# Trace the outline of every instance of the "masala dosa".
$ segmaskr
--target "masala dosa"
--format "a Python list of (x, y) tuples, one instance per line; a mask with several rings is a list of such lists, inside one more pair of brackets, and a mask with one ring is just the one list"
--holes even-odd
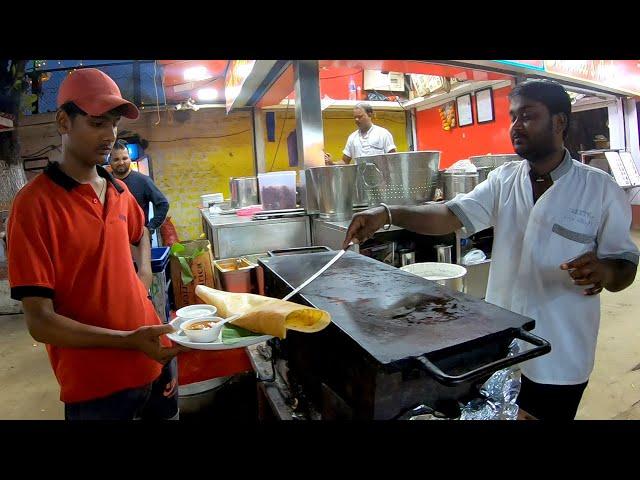
[(218, 310), (217, 314), (224, 318), (234, 315), (241, 314), (239, 318), (231, 323), (256, 333), (271, 335), (280, 338), (285, 338), (287, 329), (307, 333), (314, 333), (322, 330), (330, 323), (331, 318), (328, 312), (301, 305), (295, 303), (248, 293), (237, 293), (221, 291), (198, 284), (195, 290), (196, 295), (206, 303), (215, 306)]

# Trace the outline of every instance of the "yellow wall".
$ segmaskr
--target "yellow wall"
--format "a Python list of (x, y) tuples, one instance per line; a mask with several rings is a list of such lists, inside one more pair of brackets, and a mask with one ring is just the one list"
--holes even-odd
[[(251, 113), (247, 111), (233, 112), (228, 116), (223, 110), (208, 109), (188, 113), (189, 117), (184, 123), (177, 122), (177, 112), (173, 112), (173, 121), (167, 112), (162, 112), (161, 123), (156, 127), (157, 115), (146, 114), (147, 122), (133, 130), (151, 142), (147, 151), (152, 157), (156, 183), (171, 202), (170, 214), (181, 239), (196, 239), (201, 232), (201, 222), (197, 208), (202, 194), (220, 192), (229, 197), (229, 177), (255, 175)], [(284, 111), (276, 113), (275, 142), (267, 142), (265, 137), (265, 155), (267, 171), (299, 170), (288, 166), (287, 136), (295, 127), (295, 111), (290, 108), (285, 122)], [(348, 135), (356, 129), (351, 112), (324, 111), (323, 115), (324, 121), (325, 150), (335, 158), (340, 158)], [(388, 129), (392, 134), (399, 151), (407, 151), (404, 112), (381, 112), (376, 115), (375, 123)], [(284, 130), (279, 148), (278, 143), (284, 120)]]
[[(296, 126), (294, 109), (290, 108), (286, 115), (286, 121), (284, 111), (276, 111), (275, 126), (275, 142), (267, 142), (266, 131), (264, 135), (267, 171), (298, 170), (294, 167), (289, 167), (288, 150), (286, 141), (289, 134)], [(356, 128), (352, 111), (336, 111), (324, 110), (323, 115), (323, 126), (325, 146), (325, 151), (331, 154), (334, 160), (340, 160), (348, 137)], [(408, 147), (406, 135), (405, 118), (404, 112), (380, 112), (374, 114), (374, 123), (389, 130), (393, 137), (398, 151), (407, 151)], [(279, 148), (278, 143), (284, 124), (284, 130)]]
[(139, 134), (150, 141), (147, 151), (152, 157), (155, 182), (169, 200), (171, 205), (169, 214), (177, 228), (179, 237), (184, 240), (197, 238), (202, 232), (201, 220), (198, 208), (201, 204), (200, 195), (221, 192), (225, 198), (229, 198), (229, 176), (250, 176), (254, 174), (253, 140), (251, 114), (247, 112), (234, 112), (227, 116), (224, 110), (208, 109), (189, 113), (189, 119), (181, 124), (176, 121), (176, 111), (173, 115), (173, 121), (168, 120), (145, 131), (137, 130)]
[[(289, 167), (289, 162), (287, 142), (288, 135), (296, 128), (295, 109), (291, 106), (285, 116), (285, 111), (276, 112), (275, 117), (275, 141), (271, 142), (267, 141), (267, 136), (266, 127), (264, 134), (265, 156), (266, 172), (276, 171), (293, 170), (300, 170), (296, 167)], [(266, 112), (262, 112), (262, 116), (266, 116)], [(278, 146), (278, 140), (281, 139), (279, 147)]]

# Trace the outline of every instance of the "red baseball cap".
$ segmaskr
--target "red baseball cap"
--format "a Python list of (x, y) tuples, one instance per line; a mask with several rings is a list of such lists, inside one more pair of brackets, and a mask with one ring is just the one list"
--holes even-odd
[(100, 116), (115, 108), (126, 105), (123, 114), (126, 118), (135, 119), (139, 117), (139, 110), (134, 104), (122, 98), (120, 90), (115, 82), (106, 74), (96, 68), (85, 68), (70, 72), (61, 84), (58, 92), (57, 103), (58, 107), (68, 102), (72, 102), (89, 115), (94, 116)]

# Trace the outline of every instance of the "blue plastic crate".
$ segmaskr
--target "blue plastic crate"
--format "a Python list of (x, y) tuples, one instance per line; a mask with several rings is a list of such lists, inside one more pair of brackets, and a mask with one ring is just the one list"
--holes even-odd
[(153, 273), (162, 272), (167, 265), (169, 261), (169, 257), (170, 247), (153, 247), (151, 250), (151, 264)]

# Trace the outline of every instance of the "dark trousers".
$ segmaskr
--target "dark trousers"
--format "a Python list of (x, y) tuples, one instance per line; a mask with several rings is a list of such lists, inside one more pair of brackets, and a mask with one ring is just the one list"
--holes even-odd
[(174, 358), (164, 366), (160, 375), (153, 383), (140, 387), (120, 391), (106, 397), (84, 402), (65, 404), (65, 420), (173, 420), (179, 418), (178, 399), (177, 366), (177, 359)]
[(540, 420), (573, 420), (575, 416), (583, 394), (588, 382), (582, 384), (572, 385), (558, 385), (542, 384), (534, 382), (522, 375), (521, 378), (521, 389), (516, 403), (525, 411)]

